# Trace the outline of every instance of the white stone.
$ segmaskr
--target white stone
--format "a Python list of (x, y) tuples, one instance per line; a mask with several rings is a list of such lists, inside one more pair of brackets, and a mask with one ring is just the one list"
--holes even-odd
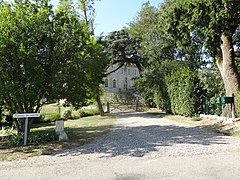
[(223, 124), (233, 124), (233, 119), (231, 118), (226, 118), (223, 122)]
[(59, 134), (59, 141), (65, 141), (69, 140), (69, 139), (65, 131), (64, 130), (64, 121), (56, 121), (55, 124), (56, 124), (56, 128), (55, 131), (58, 136)]

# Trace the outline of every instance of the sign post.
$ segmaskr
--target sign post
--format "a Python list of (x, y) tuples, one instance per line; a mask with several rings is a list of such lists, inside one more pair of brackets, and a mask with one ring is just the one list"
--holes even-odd
[(28, 129), (28, 118), (33, 118), (40, 117), (40, 113), (27, 113), (23, 114), (13, 114), (13, 118), (25, 118), (25, 122), (24, 135), (24, 145), (27, 145), (27, 141)]

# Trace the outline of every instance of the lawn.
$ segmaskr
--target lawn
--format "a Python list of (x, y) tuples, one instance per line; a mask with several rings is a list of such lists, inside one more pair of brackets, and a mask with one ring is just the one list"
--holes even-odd
[[(19, 159), (23, 159), (34, 156), (41, 155), (51, 154), (59, 152), (66, 149), (72, 148), (77, 146), (81, 146), (111, 131), (111, 129), (115, 122), (115, 117), (111, 116), (90, 116), (92, 117), (87, 117), (74, 120), (68, 120), (64, 122), (65, 130), (69, 137), (69, 141), (65, 142), (58, 142), (57, 140), (50, 142), (41, 142), (37, 144), (30, 144), (27, 146), (13, 147), (9, 147), (3, 139), (0, 139), (0, 161), (7, 161)], [(55, 127), (55, 123), (45, 123), (43, 124), (38, 124), (33, 128), (32, 128), (30, 134), (34, 134), (38, 133), (43, 135), (48, 133), (50, 134), (54, 131)]]

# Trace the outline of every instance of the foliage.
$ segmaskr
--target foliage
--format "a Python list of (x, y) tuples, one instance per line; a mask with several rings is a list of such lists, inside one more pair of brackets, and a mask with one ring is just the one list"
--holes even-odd
[(58, 138), (58, 136), (56, 134), (54, 129), (50, 129), (52, 130), (40, 131), (36, 131), (30, 132), (28, 140), (29, 144), (33, 144), (35, 145), (45, 142), (53, 142), (57, 140)]
[(161, 63), (158, 61), (154, 61), (146, 67), (144, 69), (142, 78), (138, 79), (136, 82), (136, 87), (138, 91), (140, 91), (141, 95), (144, 97), (146, 105), (147, 104), (151, 104), (153, 101), (157, 106), (157, 107), (162, 109), (168, 112), (171, 112), (171, 106), (169, 97), (167, 89), (167, 85), (165, 79), (167, 76), (169, 74), (177, 68), (177, 66), (183, 66), (173, 61), (162, 61)]
[[(216, 97), (222, 94), (224, 85), (227, 94), (234, 93), (239, 90), (239, 79), (235, 64), (235, 54), (232, 53), (234, 48), (238, 53), (239, 41), (239, 24), (240, 26), (239, 15), (239, 2), (235, 0), (220, 1), (208, 0), (201, 1), (199, 0), (167, 0), (158, 8), (150, 6), (150, 3), (145, 3), (135, 19), (130, 24), (129, 33), (134, 35), (141, 39), (141, 53), (145, 58), (143, 66), (143, 77), (137, 83), (138, 90), (142, 93), (147, 103), (154, 101), (158, 107), (171, 112), (176, 106), (172, 107), (172, 103), (179, 100), (176, 92), (174, 102), (171, 97), (175, 93), (169, 90), (170, 85), (169, 80), (170, 80), (169, 73), (174, 75), (177, 66), (188, 68), (195, 74), (188, 74), (196, 77), (195, 73), (199, 72), (201, 83), (194, 82), (198, 88), (195, 99), (200, 99), (203, 95), (207, 97), (211, 113), (215, 113), (219, 114), (220, 109), (216, 104)], [(219, 74), (213, 67), (209, 68), (204, 66), (214, 61), (220, 72)], [(194, 106), (196, 112), (201, 111), (200, 104)], [(179, 72), (178, 76), (184, 75), (184, 72)], [(190, 102), (188, 110), (192, 106)], [(185, 114), (190, 114), (191, 110)], [(177, 111), (180, 109), (177, 105)], [(202, 100), (198, 103), (203, 103)]]
[(65, 112), (64, 110), (63, 117), (65, 119), (71, 119), (72, 117), (72, 111), (70, 110), (66, 110)]
[[(16, 1), (12, 3), (5, 2), (1, 3), (0, 10), (0, 82), (0, 98), (3, 99), (10, 113), (39, 112), (40, 108), (43, 104), (42, 99), (47, 98), (48, 100), (59, 99), (66, 99), (66, 106), (71, 104), (75, 107), (80, 107), (86, 104), (86, 99), (94, 97), (97, 88), (102, 81), (106, 64), (106, 60), (103, 46), (100, 41), (94, 39), (90, 34), (88, 26), (79, 17), (77, 12), (68, 1), (61, 1), (59, 7), (54, 11), (52, 6), (45, 0), (40, 0), (34, 1), (27, 0), (23, 1)], [(17, 127), (21, 126), (20, 122)]]
[[(239, 12), (240, 6), (239, 1), (235, 0), (218, 1), (212, 0), (169, 0), (162, 6), (162, 10), (164, 19), (164, 28), (167, 33), (175, 39), (177, 49), (185, 51), (185, 58), (195, 54), (200, 57), (208, 56), (214, 59), (223, 79), (225, 87), (226, 95), (236, 94), (240, 89), (239, 72), (238, 74), (235, 60), (234, 47), (237, 43), (233, 41), (234, 35), (237, 34), (240, 23), (240, 16)], [(192, 56), (195, 60), (196, 57)], [(195, 52), (197, 53), (190, 53)]]
[(1, 122), (1, 121), (3, 118), (4, 104), (2, 100), (0, 100), (0, 124)]
[(98, 115), (99, 114), (99, 110), (95, 109), (88, 109), (84, 108), (84, 109), (79, 110), (79, 113), (80, 117), (84, 117)]
[(22, 3), (16, 2), (11, 5), (7, 2), (3, 2), (0, 7), (0, 16), (2, 17), (0, 20), (0, 79), (1, 83), (0, 86), (0, 96), (5, 101), (8, 108), (11, 112), (33, 112), (38, 110), (40, 105), (40, 100), (50, 88), (49, 79), (51, 79), (54, 71), (52, 68), (53, 60), (51, 57), (54, 50), (51, 45), (52, 33), (50, 32), (54, 32), (50, 18), (54, 15), (48, 3), (40, 2), (38, 4), (27, 1), (23, 1)]
[(88, 26), (91, 32), (91, 34), (94, 34), (94, 27), (95, 11), (94, 4), (96, 0), (78, 0), (77, 3), (79, 9), (81, 13), (81, 15)]
[[(59, 24), (63, 24), (65, 28), (60, 28), (58, 34), (62, 34), (62, 37), (60, 46), (65, 48), (61, 55), (61, 58), (67, 59), (66, 64), (63, 64), (61, 72), (57, 74), (57, 81), (60, 86), (56, 86), (55, 92), (58, 92), (58, 99), (66, 99), (65, 105), (69, 105), (72, 104), (75, 108), (79, 108), (84, 105), (86, 105), (86, 98), (94, 98), (96, 90), (101, 82), (104, 75), (104, 71), (106, 64), (106, 55), (103, 51), (104, 48), (100, 40), (96, 40), (90, 36), (89, 28), (84, 22), (80, 21), (76, 11), (72, 8), (70, 4), (65, 5), (63, 4), (57, 11), (57, 16), (59, 16)], [(62, 13), (65, 16), (62, 19)], [(66, 33), (70, 35), (66, 36)]]
[(204, 107), (207, 108), (206, 111), (207, 114), (216, 114), (220, 115), (222, 110), (221, 109), (221, 105), (220, 107), (217, 103), (217, 98), (224, 95), (225, 94), (224, 89), (224, 85), (221, 76), (219, 72), (215, 66), (208, 66), (199, 71), (199, 77), (203, 86), (203, 90), (204, 89), (206, 93), (204, 99), (205, 102), (203, 103), (208, 107)]
[(15, 130), (11, 128), (6, 128), (2, 127), (1, 131), (0, 129), (0, 134), (3, 135), (11, 135), (16, 134), (16, 130)]
[(237, 98), (237, 102), (236, 107), (238, 114), (239, 117), (240, 115), (240, 92), (239, 92), (236, 97)]
[(51, 113), (44, 117), (44, 122), (54, 122), (61, 119), (61, 115), (57, 112), (52, 112), (54, 113)]
[(145, 103), (152, 106), (156, 105), (159, 108), (171, 113), (189, 116), (197, 112), (201, 112), (201, 103), (200, 98), (202, 90), (197, 74), (198, 68), (203, 64), (199, 63), (202, 57), (199, 52), (201, 51), (201, 45), (195, 44), (193, 42), (189, 42), (188, 44), (190, 48), (177, 49), (177, 45), (174, 36), (166, 31), (165, 26), (166, 21), (165, 16), (166, 14), (163, 10), (163, 6), (159, 6), (159, 8), (152, 7), (149, 3), (145, 3), (135, 19), (130, 24), (129, 34), (133, 34), (141, 39), (142, 46), (141, 53), (145, 58), (143, 65), (142, 77), (137, 81), (136, 86), (141, 93), (145, 100)]
[[(65, 130), (69, 136), (70, 140), (67, 142), (61, 142), (54, 140), (54, 136), (50, 134), (54, 132), (55, 127), (53, 123), (47, 123), (36, 125), (31, 129), (31, 134), (35, 134), (35, 132), (44, 136), (44, 134), (49, 134), (49, 135), (46, 141), (42, 141), (38, 143), (34, 144), (29, 144), (28, 146), (24, 146), (16, 147), (11, 145), (7, 139), (3, 138), (0, 139), (0, 161), (7, 160), (7, 161), (16, 160), (20, 158), (28, 158), (33, 156), (37, 156), (47, 154), (51, 154), (59, 152), (66, 151), (75, 147), (79, 147), (109, 132), (114, 124), (115, 122), (115, 118), (110, 116), (102, 116), (104, 117), (97, 116), (92, 117), (88, 117), (75, 120), (69, 120), (64, 122)], [(53, 139), (50, 142), (49, 139)], [(23, 141), (20, 143), (23, 144)]]
[[(37, 131), (30, 132), (30, 134), (28, 134), (28, 144), (31, 144), (36, 145), (43, 142), (52, 142), (56, 140), (57, 140), (57, 136), (54, 129), (51, 130)], [(5, 140), (6, 142), (7, 140), (9, 144), (7, 145), (12, 146), (21, 146), (23, 145), (23, 141), (24, 137), (23, 133), (18, 134), (16, 130), (10, 129), (4, 129), (0, 131), (0, 134), (2, 134), (6, 135)]]
[(138, 89), (145, 98), (147, 100), (152, 101), (160, 108), (170, 113), (183, 115), (190, 116), (196, 113), (202, 112), (202, 101), (204, 92), (196, 71), (191, 70), (191, 69), (182, 63), (175, 61), (164, 61), (160, 63), (161, 64), (156, 63), (154, 68), (150, 68), (150, 66), (144, 70), (142, 78), (138, 80), (136, 85)]
[(130, 35), (127, 31), (123, 29), (123, 30), (111, 32), (105, 39), (106, 43), (106, 49), (108, 52), (110, 56), (110, 65), (115, 64), (119, 64), (119, 66), (115, 71), (121, 67), (125, 64), (135, 64), (140, 71), (142, 70), (143, 57), (139, 54), (140, 48), (141, 50), (140, 39), (132, 35)]
[(167, 36), (162, 27), (163, 21), (160, 11), (158, 8), (151, 6), (149, 2), (147, 2), (142, 5), (142, 9), (134, 19), (129, 25), (130, 27), (128, 31), (129, 33), (130, 34), (140, 39), (141, 39), (141, 47), (140, 51), (144, 58), (147, 58), (147, 61), (144, 61), (144, 66), (145, 66), (155, 61), (168, 60), (173, 60), (174, 58), (174, 54), (177, 54), (174, 51), (175, 46), (173, 40), (171, 36)]
[(202, 111), (201, 107), (202, 105), (201, 100), (202, 102), (202, 98), (201, 96), (203, 92), (202, 93), (202, 88), (196, 72), (191, 71), (189, 68), (186, 68), (182, 67), (173, 72), (169, 75), (166, 78), (167, 89), (169, 96), (171, 106), (171, 110), (173, 114), (177, 114), (186, 116), (190, 116), (194, 114), (198, 114)]

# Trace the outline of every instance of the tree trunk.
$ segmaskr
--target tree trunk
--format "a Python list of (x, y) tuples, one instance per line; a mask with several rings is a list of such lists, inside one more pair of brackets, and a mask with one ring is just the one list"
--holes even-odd
[(228, 33), (224, 32), (221, 36), (221, 45), (219, 49), (218, 48), (218, 53), (216, 57), (216, 62), (221, 74), (222, 78), (223, 79), (226, 93), (226, 96), (232, 96), (233, 93), (236, 96), (238, 92), (240, 89), (240, 85), (239, 74), (237, 70), (237, 67), (235, 63), (234, 48), (233, 50), (232, 38)]
[(99, 111), (101, 116), (104, 116), (104, 112), (103, 108), (100, 97), (99, 92), (99, 90), (97, 90), (96, 100), (97, 102)]
[[(225, 88), (226, 96), (230, 96), (234, 95), (236, 97), (240, 89), (240, 84), (239, 75), (236, 64), (235, 63), (235, 58), (231, 35), (224, 31), (221, 35), (221, 45), (219, 49), (217, 50), (216, 63), (221, 74), (222, 80), (223, 78)], [(227, 105), (223, 114), (226, 116), (231, 117), (230, 106)], [(235, 99), (235, 105), (236, 103), (236, 98)]]

